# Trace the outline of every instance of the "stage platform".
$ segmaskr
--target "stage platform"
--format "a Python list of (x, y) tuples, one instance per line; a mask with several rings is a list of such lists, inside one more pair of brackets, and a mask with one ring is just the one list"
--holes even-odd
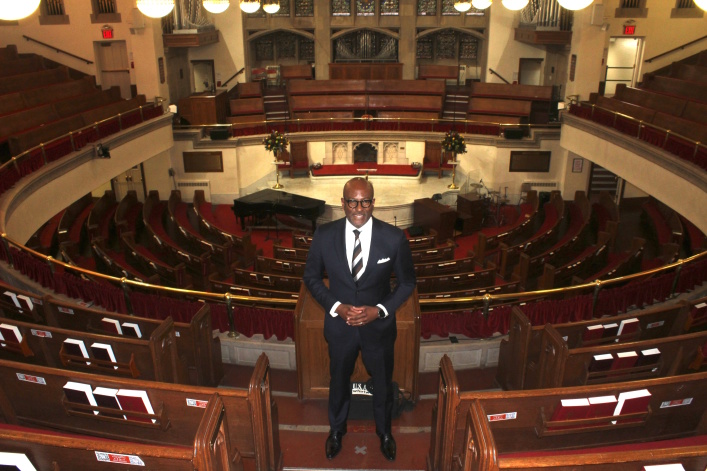
[[(370, 179), (374, 187), (376, 201), (375, 205), (374, 216), (384, 221), (404, 228), (413, 224), (413, 200), (424, 198), (431, 198), (437, 193), (443, 198), (438, 202), (449, 206), (456, 207), (457, 193), (465, 191), (458, 177), (455, 184), (463, 189), (450, 190), (448, 186), (451, 182), (451, 176), (446, 176), (440, 179), (435, 176), (423, 176), (419, 178), (410, 178), (388, 177), (380, 175)], [(281, 177), (280, 182), (283, 186), (282, 191), (323, 200), (327, 202), (323, 216), (318, 219), (318, 224), (324, 223), (344, 217), (341, 201), (344, 184), (353, 176), (348, 175), (338, 177), (330, 176), (325, 178), (299, 177), (293, 178)], [(267, 182), (270, 189), (277, 183), (273, 180)]]

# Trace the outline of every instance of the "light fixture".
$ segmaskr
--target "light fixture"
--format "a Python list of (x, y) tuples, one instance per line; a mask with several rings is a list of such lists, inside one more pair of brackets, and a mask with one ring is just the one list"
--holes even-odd
[(585, 8), (589, 6), (594, 0), (557, 0), (560, 5), (564, 8), (568, 10), (580, 10)]
[(491, 0), (472, 0), (472, 3), (471, 1), (473, 7), (479, 10), (483, 10), (491, 6), (492, 2)]
[(41, 0), (26, 0), (24, 1), (3, 1), (0, 5), (0, 20), (11, 21), (15, 21), (30, 16), (38, 7)]
[(169, 14), (173, 10), (175, 5), (174, 0), (137, 0), (136, 4), (138, 9), (146, 16), (153, 18), (161, 18)]
[(529, 0), (502, 0), (502, 3), (505, 8), (515, 11), (523, 8), (528, 4)]
[(269, 0), (265, 0), (267, 1), (263, 4), (263, 8), (265, 12), (269, 14), (273, 14), (277, 13), (280, 9), (280, 5), (278, 1), (277, 0), (273, 1)]
[(463, 13), (468, 11), (471, 7), (471, 3), (470, 0), (456, 0), (454, 4), (454, 8), (458, 11)]
[(260, 8), (260, 4), (259, 0), (241, 0), (240, 5), (241, 10), (246, 13), (254, 13)]
[(707, 0), (693, 0), (694, 4), (701, 9), (705, 11), (707, 11)]
[(230, 0), (203, 0), (203, 5), (206, 10), (212, 13), (217, 14), (224, 12), (230, 5)]

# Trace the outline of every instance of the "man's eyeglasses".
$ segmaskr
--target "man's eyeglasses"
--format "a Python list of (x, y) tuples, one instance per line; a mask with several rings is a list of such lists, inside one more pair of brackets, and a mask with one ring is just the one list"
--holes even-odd
[(360, 204), (363, 209), (367, 208), (371, 206), (373, 200), (371, 199), (355, 200), (357, 199), (347, 199), (345, 201), (347, 205), (350, 209), (356, 209), (359, 204)]

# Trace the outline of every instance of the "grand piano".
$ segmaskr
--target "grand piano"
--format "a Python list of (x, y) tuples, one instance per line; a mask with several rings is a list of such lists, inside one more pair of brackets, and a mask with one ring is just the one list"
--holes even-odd
[(275, 214), (279, 214), (308, 219), (312, 222), (312, 231), (316, 230), (316, 219), (324, 213), (325, 201), (280, 191), (276, 191), (271, 189), (266, 189), (234, 200), (234, 204), (232, 208), (236, 217), (240, 219), (242, 229), (245, 229), (245, 218), (252, 216), (270, 216)]

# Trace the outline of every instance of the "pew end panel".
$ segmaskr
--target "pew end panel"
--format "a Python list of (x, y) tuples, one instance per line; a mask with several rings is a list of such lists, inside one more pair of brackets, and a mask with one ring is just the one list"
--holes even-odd
[(503, 389), (510, 390), (524, 389), (525, 383), (525, 373), (529, 347), (531, 339), (531, 334), (532, 326), (529, 320), (516, 305), (511, 310), (511, 314), (508, 338), (502, 340), (500, 345), (499, 360), (496, 380), (500, 384)]

